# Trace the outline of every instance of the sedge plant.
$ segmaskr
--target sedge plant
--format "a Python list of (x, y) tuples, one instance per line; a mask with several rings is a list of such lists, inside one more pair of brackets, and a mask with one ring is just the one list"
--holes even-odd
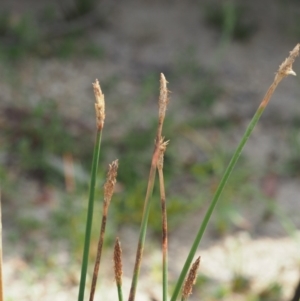
[(291, 51), (289, 56), (280, 66), (276, 74), (273, 82), (267, 91), (262, 101), (249, 124), (236, 149), (226, 169), (218, 187), (217, 188), (212, 200), (197, 233), (194, 241), (191, 248), (176, 284), (170, 301), (176, 301), (189, 268), (202, 238), (211, 216), (217, 203), (233, 169), (238, 159), (255, 126), (263, 113), (270, 100), (270, 99), (281, 80), (289, 75), (296, 75), (292, 68), (292, 64), (294, 63), (295, 59), (299, 54), (300, 44), (297, 44), (293, 50)]
[(147, 190), (145, 198), (139, 238), (138, 243), (136, 254), (136, 258), (134, 268), (131, 286), (128, 301), (134, 301), (135, 299), (137, 285), (140, 269), (144, 246), (150, 209), (151, 200), (157, 167), (161, 151), (162, 130), (166, 112), (168, 102), (169, 102), (167, 86), (167, 82), (164, 75), (161, 73), (160, 82), (160, 86), (159, 109), (159, 117), (158, 124), (157, 133), (155, 141), (155, 146), (152, 158), (151, 165), (148, 182)]
[[(167, 301), (168, 297), (168, 251), (166, 197), (163, 173), (163, 157), (168, 143), (162, 136), (162, 130), (169, 98), (165, 76), (161, 73), (160, 80), (159, 115), (157, 131), (144, 204), (135, 262), (134, 266), (131, 286), (129, 294), (128, 301), (134, 301), (135, 299), (145, 241), (152, 194), (155, 181), (156, 169), (158, 169), (160, 194), (162, 211), (162, 300)], [(300, 51), (300, 44), (297, 44), (295, 48), (291, 51), (289, 56), (280, 66), (276, 74), (273, 82), (266, 93), (262, 101), (245, 131), (223, 175), (196, 235), (171, 296), (170, 301), (176, 301), (179, 297), (181, 291), (181, 301), (187, 300), (192, 291), (193, 284), (195, 283), (200, 262), (200, 256), (192, 263), (192, 262), (212, 214), (231, 173), (247, 141), (269, 102), (271, 97), (280, 81), (289, 75), (296, 75), (292, 68), (294, 62)], [(94, 153), (91, 178), (90, 192), (83, 259), (79, 295), (78, 300), (83, 301), (85, 282), (87, 270), (91, 228), (96, 177), (99, 156), (101, 137), (105, 114), (104, 111), (104, 97), (100, 89), (99, 83), (96, 81), (94, 88), (96, 99), (97, 133), (96, 143)], [(113, 258), (115, 275), (119, 301), (123, 301), (122, 284), (122, 252), (120, 243), (117, 237), (115, 245)], [(95, 290), (97, 275), (100, 262), (108, 207), (112, 194), (110, 194), (109, 199), (104, 195), (103, 215), (98, 247), (98, 252), (94, 272), (94, 277), (92, 285), (92, 296)], [(113, 180), (108, 174), (108, 182), (110, 187), (114, 187), (116, 173), (115, 169)], [(94, 298), (90, 297), (90, 301)]]
[(92, 225), (94, 202), (96, 180), (98, 168), (100, 152), (100, 148), (102, 135), (102, 131), (104, 126), (105, 116), (105, 108), (104, 95), (101, 90), (98, 80), (97, 79), (93, 85), (96, 101), (95, 105), (96, 117), (97, 129), (96, 138), (93, 155), (91, 176), (90, 183), (89, 198), (87, 214), (86, 226), (84, 246), (82, 262), (81, 271), (80, 283), (79, 288), (78, 301), (84, 301), (84, 296), (88, 263), (90, 244)]

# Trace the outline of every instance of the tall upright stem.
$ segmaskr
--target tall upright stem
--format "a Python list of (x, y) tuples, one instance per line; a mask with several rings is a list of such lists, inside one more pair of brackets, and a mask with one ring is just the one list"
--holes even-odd
[(280, 81), (285, 77), (289, 75), (296, 75), (292, 69), (292, 65), (295, 59), (299, 54), (300, 44), (297, 44), (295, 48), (290, 52), (290, 56), (281, 64), (277, 72), (273, 82), (269, 88), (261, 103), (249, 124), (228, 165), (217, 189), (201, 224), (186, 260), (177, 282), (172, 296), (170, 301), (176, 301), (185, 278), (198, 247), (206, 228), (215, 207), (223, 190), (230, 175), (240, 155), (254, 128), (261, 116), (270, 100), (271, 97)]

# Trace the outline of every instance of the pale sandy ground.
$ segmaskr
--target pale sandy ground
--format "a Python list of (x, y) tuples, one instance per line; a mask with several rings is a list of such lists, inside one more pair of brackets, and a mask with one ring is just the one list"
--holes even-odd
[[(17, 92), (7, 76), (2, 77), (0, 84), (0, 100), (2, 105), (11, 101), (22, 102), (23, 97), (30, 95), (30, 100), (34, 103), (39, 101), (40, 95), (58, 100), (65, 114), (85, 119), (93, 113), (91, 83), (96, 77), (101, 81), (116, 74), (121, 78), (112, 94), (106, 96), (115, 99), (119, 97), (129, 103), (125, 113), (119, 114), (117, 109), (108, 111), (111, 123), (126, 116), (135, 107), (130, 101), (137, 91), (136, 83), (140, 75), (152, 71), (160, 72), (166, 70), (184, 49), (192, 45), (196, 49), (197, 59), (202, 66), (215, 70), (219, 80), (228, 92), (215, 105), (213, 114), (227, 116), (236, 113), (245, 119), (244, 125), (233, 133), (234, 143), (239, 137), (271, 81), (278, 66), (298, 41), (295, 37), (286, 37), (276, 19), (281, 13), (279, 5), (275, 5), (273, 0), (263, 1), (253, 1), (253, 8), (257, 13), (260, 29), (251, 40), (243, 44), (235, 42), (227, 45), (220, 52), (218, 36), (201, 22), (201, 12), (193, 1), (165, 1), (163, 5), (158, 1), (146, 1), (140, 2), (131, 0), (118, 3), (109, 27), (104, 31), (95, 30), (90, 34), (106, 49), (107, 57), (100, 61), (90, 59), (65, 61), (29, 59), (20, 65), (18, 84), (21, 93)], [(220, 241), (215, 241), (206, 237), (198, 252), (202, 259), (200, 272), (218, 281), (229, 282), (235, 272), (240, 272), (252, 278), (254, 290), (258, 290), (274, 280), (284, 285), (284, 301), (288, 299), (299, 276), (299, 268), (300, 256), (298, 239), (287, 235), (278, 221), (272, 219), (257, 230), (255, 226), (260, 222), (255, 213), (249, 212), (248, 218), (254, 234), (239, 232)], [(7, 300), (68, 300), (76, 298), (77, 290), (77, 270), (70, 272), (70, 283), (58, 283), (55, 272), (40, 281), (27, 264), (16, 256), (9, 255), (4, 251), (4, 277)], [(281, 121), (277, 129), (273, 129), (259, 125), (245, 150), (247, 157), (254, 165), (267, 166), (266, 159), (271, 152), (285, 156), (286, 148), (281, 143), (279, 129), (289, 120), (300, 115), (299, 96), (299, 77), (285, 80), (275, 93), (270, 106), (263, 117)], [(176, 279), (188, 251), (188, 247), (201, 219), (201, 213), (196, 213), (189, 218), (189, 223), (178, 227), (176, 234), (170, 237), (170, 259), (173, 263), (170, 268), (171, 278)], [(160, 260), (160, 252), (157, 246), (150, 246), (150, 251), (146, 252), (145, 263), (137, 300), (160, 300), (159, 268)], [(279, 181), (276, 196), (276, 201), (299, 229), (300, 195), (299, 178), (288, 181)], [(137, 232), (126, 228), (119, 234), (122, 240), (126, 262), (125, 267), (124, 290), (128, 292), (130, 285), (130, 278), (137, 238)], [(98, 286), (97, 299), (117, 300), (116, 290), (111, 275)], [(181, 109), (184, 104), (176, 96), (176, 88), (170, 84), (173, 105)], [(107, 251), (107, 256), (104, 262), (106, 277), (109, 273), (111, 251)], [(58, 261), (65, 265), (67, 254), (58, 255)], [(246, 300), (239, 296), (232, 296), (227, 300)], [(294, 68), (300, 75), (300, 64), (298, 60)], [(27, 282), (24, 281), (24, 274), (28, 273)], [(0, 74), (8, 75), (7, 71), (2, 70)], [(159, 271), (152, 272), (155, 265)], [(86, 121), (92, 125), (94, 120)], [(136, 121), (134, 116), (129, 122)], [(115, 109), (117, 104), (113, 103)]]

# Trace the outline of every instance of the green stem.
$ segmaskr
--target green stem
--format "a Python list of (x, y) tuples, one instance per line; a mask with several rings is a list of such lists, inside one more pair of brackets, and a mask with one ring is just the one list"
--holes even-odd
[(118, 299), (119, 301), (123, 301), (123, 299), (122, 288), (120, 284), (117, 284), (118, 295)]
[(210, 218), (217, 203), (225, 185), (245, 145), (249, 137), (262, 114), (265, 108), (264, 106), (260, 106), (257, 110), (246, 130), (235, 152), (232, 157), (217, 189), (210, 205), (206, 213), (202, 223), (199, 229), (190, 251), (187, 258), (180, 275), (175, 287), (173, 294), (170, 301), (176, 301), (183, 283), (196, 252), (200, 242), (204, 233)]
[(148, 219), (151, 205), (150, 199), (152, 195), (155, 178), (156, 170), (156, 164), (152, 163), (149, 176), (149, 178), (148, 185), (145, 200), (143, 213), (140, 231), (137, 250), (136, 258), (133, 275), (131, 287), (128, 301), (133, 301), (135, 298), (136, 291), (140, 268), (142, 256), (145, 242), (145, 235), (146, 237)]
[(88, 266), (88, 262), (90, 243), (91, 233), (93, 214), (94, 200), (96, 180), (99, 160), (100, 153), (100, 149), (102, 134), (102, 130), (97, 131), (96, 139), (93, 156), (91, 176), (88, 207), (87, 216), (84, 247), (81, 274), (79, 290), (78, 301), (83, 301), (85, 288), (87, 270)]

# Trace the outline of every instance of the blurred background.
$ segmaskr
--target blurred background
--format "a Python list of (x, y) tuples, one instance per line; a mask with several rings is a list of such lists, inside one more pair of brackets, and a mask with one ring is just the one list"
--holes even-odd
[[(106, 121), (103, 135), (91, 254), (91, 260), (95, 257), (102, 205), (102, 188), (108, 164), (119, 158), (118, 184), (110, 209), (106, 240), (97, 296), (116, 301), (117, 293), (112, 274), (112, 245), (117, 234), (121, 239), (124, 256), (124, 294), (128, 293), (157, 122), (157, 106), (160, 72), (164, 73), (169, 83), (170, 99), (163, 135), (170, 141), (165, 160), (165, 173), (170, 239), (170, 289), (174, 285), (208, 204), (239, 140), (271, 82), (279, 66), (300, 39), (300, 2), (296, 0), (232, 1), (193, 0), (181, 1), (154, 1), (63, 0), (59, 1), (3, 0), (0, 5), (0, 170), (4, 244), (4, 275), (6, 300), (68, 300), (77, 296), (85, 225), (90, 168), (96, 128), (92, 82), (97, 78), (106, 97)], [(299, 77), (285, 79), (277, 90), (242, 155), (219, 202), (198, 253), (202, 258), (198, 280), (191, 300), (237, 300), (262, 301), (291, 300), (299, 278), (300, 256), (299, 250), (300, 172), (300, 134)], [(138, 300), (161, 300), (161, 272), (160, 233), (161, 225), (159, 191), (155, 189), (143, 267), (137, 296)], [(300, 62), (294, 64), (295, 73), (300, 73)]]

